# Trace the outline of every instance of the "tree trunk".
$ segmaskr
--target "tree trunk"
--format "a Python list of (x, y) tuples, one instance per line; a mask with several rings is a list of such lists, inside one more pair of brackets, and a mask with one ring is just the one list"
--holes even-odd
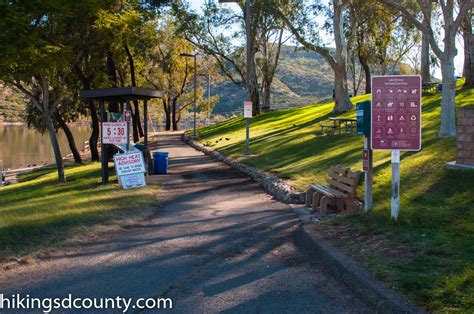
[(247, 68), (246, 72), (247, 74), (247, 78), (246, 80), (248, 92), (253, 105), (253, 115), (255, 116), (260, 113), (260, 108), (258, 86), (255, 59), (255, 55), (256, 51), (255, 47), (256, 43), (256, 27), (252, 27), (252, 22), (251, 6), (250, 1), (246, 1), (244, 10), (246, 34), (247, 38), (246, 52), (247, 56), (246, 60)]
[[(422, 36), (421, 57), (421, 72), (422, 82), (431, 82), (430, 61), (430, 45), (428, 36), (422, 32)], [(425, 0), (424, 5), (426, 9), (425, 10), (427, 15), (424, 19), (424, 21), (431, 21), (432, 7), (432, 0)]]
[(90, 110), (92, 122), (92, 131), (91, 135), (89, 139), (89, 146), (91, 153), (91, 160), (94, 161), (99, 161), (99, 154), (97, 144), (98, 146), (99, 130), (99, 121), (96, 108), (95, 107), (95, 103), (94, 105), (93, 101), (89, 101), (88, 104)]
[(136, 143), (138, 143), (140, 139), (139, 136), (137, 122), (135, 118), (134, 119), (135, 114), (131, 107), (130, 106), (130, 110), (132, 115), (132, 133), (133, 141)]
[(168, 106), (167, 102), (168, 101), (163, 98), (162, 100), (163, 102), (163, 107), (165, 115), (165, 129), (166, 131), (170, 131), (171, 129), (171, 110), (170, 106)]
[(177, 131), (179, 128), (179, 124), (178, 126), (179, 118), (178, 120), (176, 109), (177, 109), (176, 106), (177, 99), (175, 98), (174, 97), (171, 101), (172, 119), (172, 127), (173, 131)]
[[(134, 131), (136, 127), (137, 133), (140, 138), (144, 136), (143, 127), (142, 129), (141, 123), (139, 105), (138, 100), (133, 100), (134, 106), (134, 113), (133, 117), (134, 129)], [(137, 85), (136, 81), (135, 66), (133, 57), (127, 44), (124, 44), (124, 48), (126, 52), (129, 63), (131, 79), (131, 83), (133, 87), (136, 87)], [(139, 141), (139, 138), (135, 138), (135, 132), (134, 135), (134, 141), (137, 142)]]
[(334, 32), (334, 36), (336, 47), (336, 55), (335, 78), (335, 101), (334, 112), (341, 112), (349, 110), (352, 106), (348, 93), (347, 82), (347, 47), (344, 36), (343, 27), (343, 15), (344, 5), (342, 0), (333, 0), (334, 14), (333, 20)]
[(366, 58), (366, 57), (359, 53), (359, 61), (364, 71), (365, 75), (365, 81), (366, 85), (365, 88), (365, 92), (366, 94), (370, 94), (371, 92), (371, 73), (369, 64)]
[(439, 134), (439, 137), (449, 137), (456, 136), (455, 109), (455, 94), (456, 82), (454, 78), (455, 69), (454, 64), (454, 55), (446, 60), (441, 60), (442, 82), (443, 85), (442, 90), (441, 113), (441, 122)]
[(270, 106), (271, 88), (271, 82), (264, 81), (262, 82), (263, 86), (262, 92), (263, 100), (262, 112), (269, 112), (270, 110)]
[[(117, 85), (117, 72), (115, 64), (112, 53), (108, 47), (107, 49), (107, 53), (106, 64), (107, 72), (109, 79), (111, 82), (112, 87), (116, 87)], [(112, 112), (119, 112), (119, 107), (118, 103), (114, 102), (116, 103), (109, 103), (109, 111)]]
[(466, 79), (464, 86), (473, 87), (474, 85), (474, 36), (472, 27), (471, 22), (471, 15), (467, 15), (467, 16), (463, 23), (462, 27), (463, 31), (464, 49), (464, 62), (463, 75)]
[(80, 153), (75, 142), (75, 140), (73, 134), (68, 126), (62, 118), (59, 113), (56, 113), (56, 118), (58, 122), (60, 127), (64, 132), (68, 141), (68, 144), (72, 154), (73, 154), (74, 159), (75, 163), (82, 163), (82, 158)]
[(430, 82), (431, 80), (430, 65), (430, 46), (429, 41), (426, 35), (422, 34), (422, 38), (421, 57), (421, 72), (422, 82)]
[(57, 168), (58, 175), (58, 179), (60, 183), (65, 183), (66, 181), (64, 170), (64, 166), (60, 149), (59, 143), (57, 137), (56, 131), (53, 125), (52, 119), (49, 115), (45, 115), (45, 121), (48, 132), (52, 146), (55, 157), (55, 160)]

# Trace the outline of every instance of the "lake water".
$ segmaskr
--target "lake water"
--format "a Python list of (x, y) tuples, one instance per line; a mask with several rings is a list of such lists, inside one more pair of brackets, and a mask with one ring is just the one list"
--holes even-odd
[[(0, 158), (3, 162), (3, 167), (12, 169), (35, 164), (54, 163), (54, 154), (51, 147), (51, 144), (48, 133), (43, 135), (39, 133), (34, 129), (30, 129), (23, 125), (0, 125)], [(79, 150), (84, 149), (84, 142), (89, 139), (91, 131), (88, 125), (72, 125), (70, 127), (76, 141), (76, 144)], [(65, 135), (61, 129), (58, 133), (62, 156), (65, 156), (71, 153)]]

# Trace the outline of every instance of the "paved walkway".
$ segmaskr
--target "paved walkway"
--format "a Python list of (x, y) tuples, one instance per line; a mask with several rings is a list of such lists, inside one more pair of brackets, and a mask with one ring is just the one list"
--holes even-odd
[(292, 234), (299, 223), (288, 205), (273, 201), (255, 182), (180, 142), (180, 134), (161, 135), (160, 150), (170, 152), (170, 175), (153, 178), (164, 185), (159, 197), (162, 204), (153, 217), (130, 226), (123, 232), (107, 236), (53, 253), (50, 257), (0, 275), (0, 292), (5, 294), (20, 293), (38, 297), (62, 297), (70, 293), (78, 297), (172, 297), (175, 312), (188, 313), (217, 312), (323, 312), (327, 313), (366, 312), (371, 311), (348, 290), (304, 255), (292, 242)]

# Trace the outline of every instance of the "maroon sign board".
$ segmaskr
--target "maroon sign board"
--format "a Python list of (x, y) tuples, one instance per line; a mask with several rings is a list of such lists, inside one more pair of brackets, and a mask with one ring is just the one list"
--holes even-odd
[(421, 149), (421, 76), (374, 76), (372, 79), (372, 100), (371, 143), (372, 150), (394, 150), (417, 151)]

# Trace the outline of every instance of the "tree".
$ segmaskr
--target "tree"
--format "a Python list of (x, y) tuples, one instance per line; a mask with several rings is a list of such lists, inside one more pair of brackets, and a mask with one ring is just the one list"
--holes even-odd
[[(269, 101), (270, 86), (277, 66), (279, 57), (278, 44), (274, 42), (276, 50), (270, 49), (271, 44), (268, 40), (280, 21), (275, 20), (274, 7), (282, 4), (275, 0), (269, 0), (253, 1), (252, 0), (239, 2), (241, 14), (237, 14), (227, 8), (210, 1), (205, 3), (202, 16), (194, 13), (185, 5), (175, 5), (174, 10), (180, 25), (179, 31), (183, 33), (184, 37), (202, 51), (215, 59), (223, 74), (231, 81), (238, 86), (246, 88), (253, 105), (254, 116), (260, 113), (260, 98), (256, 59), (259, 49), (261, 58), (259, 66), (260, 72), (265, 79), (263, 90), (268, 94), (266, 108)], [(232, 25), (240, 26), (231, 34), (226, 34), (223, 27)], [(236, 39), (244, 43), (244, 37), (246, 41), (245, 48), (246, 54), (243, 47), (235, 44)]]
[(466, 79), (465, 86), (472, 87), (474, 86), (474, 36), (472, 23), (473, 17), (473, 12), (467, 15), (463, 21), (462, 26), (462, 30), (464, 46), (464, 60), (463, 75)]
[(291, 0), (285, 4), (289, 11), (280, 11), (279, 15), (285, 22), (285, 23), (298, 42), (302, 45), (304, 49), (314, 51), (321, 55), (330, 65), (334, 72), (335, 76), (335, 101), (334, 112), (341, 112), (346, 111), (352, 107), (348, 92), (347, 79), (347, 60), (348, 58), (347, 45), (344, 34), (344, 13), (350, 1), (348, 0), (332, 0), (332, 10), (326, 9), (332, 14), (330, 25), (334, 36), (335, 48), (335, 53), (333, 54), (331, 49), (323, 45), (320, 40), (318, 34), (320, 30), (315, 30), (315, 25), (311, 21), (311, 16), (321, 14), (323, 7), (318, 0), (314, 5), (307, 7), (304, 0)]
[[(182, 53), (189, 54), (193, 53), (193, 46), (177, 32), (176, 26), (172, 20), (168, 19), (156, 27), (155, 44), (147, 53), (147, 57), (150, 61), (147, 67), (144, 67), (142, 76), (146, 78), (148, 84), (155, 88), (163, 91), (163, 96), (161, 101), (166, 120), (166, 130), (178, 130), (178, 125), (181, 118), (181, 113), (191, 107), (194, 97), (194, 84), (193, 79), (194, 71), (200, 71), (201, 67), (201, 62), (198, 63), (198, 68), (194, 70), (194, 63), (190, 62), (189, 58), (180, 56)], [(203, 93), (203, 89), (198, 86), (197, 91), (198, 99)]]
[(61, 152), (54, 125), (53, 119), (57, 112), (58, 106), (62, 99), (65, 81), (80, 58), (80, 53), (74, 50), (74, 38), (70, 32), (74, 15), (87, 11), (87, 5), (86, 1), (78, 3), (64, 0), (49, 1), (5, 2), (0, 3), (0, 28), (3, 30), (0, 35), (0, 79), (6, 83), (13, 86), (23, 93), (40, 113), (44, 120), (54, 153), (58, 174), (58, 179), (61, 183), (66, 181)]
[(266, 112), (270, 111), (270, 105), (271, 87), (280, 59), (282, 45), (290, 38), (288, 37), (284, 38), (285, 26), (283, 21), (277, 17), (279, 15), (274, 13), (274, 6), (268, 4), (262, 8), (263, 12), (260, 16), (257, 39), (257, 48), (256, 60), (258, 69), (261, 76), (261, 92), (263, 99), (262, 111)]
[(457, 54), (455, 39), (457, 33), (461, 26), (462, 22), (471, 9), (474, 8), (474, 0), (461, 0), (458, 9), (459, 13), (455, 16), (455, 9), (456, 5), (455, 0), (439, 0), (439, 6), (441, 10), (443, 23), (442, 28), (444, 32), (443, 45), (442, 49), (436, 40), (430, 17), (427, 7), (423, 5), (423, 0), (417, 0), (418, 9), (423, 15), (421, 20), (407, 8), (405, 1), (387, 0), (377, 0), (397, 10), (411, 23), (421, 31), (423, 35), (427, 36), (433, 53), (437, 56), (441, 63), (442, 81), (443, 86), (441, 108), (441, 121), (439, 133), (439, 137), (448, 137), (456, 135), (455, 118), (455, 94), (456, 82), (454, 76), (454, 59)]

